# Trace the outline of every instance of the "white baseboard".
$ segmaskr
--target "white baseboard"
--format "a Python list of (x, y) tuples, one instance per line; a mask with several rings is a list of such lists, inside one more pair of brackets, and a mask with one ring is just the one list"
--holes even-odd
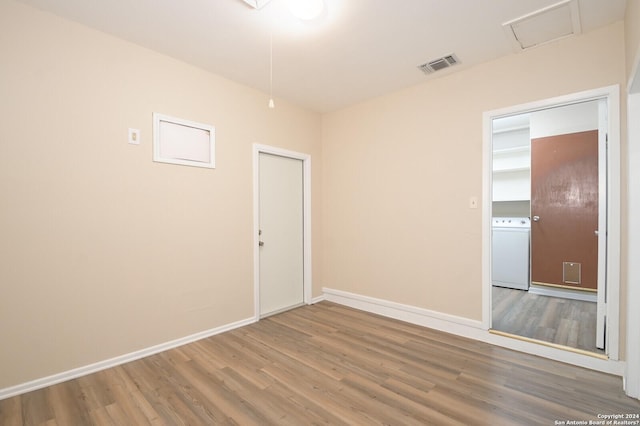
[(332, 289), (322, 288), (326, 296), (326, 300), (358, 309), (434, 329), (452, 333), (465, 335), (472, 330), (482, 329), (482, 322), (478, 321), (403, 304), (389, 301)]
[(228, 331), (257, 322), (254, 317), (243, 320), (194, 334), (164, 343), (126, 354), (102, 361), (21, 384), (3, 389), (0, 389), (0, 400), (8, 398), (43, 388), (113, 367), (152, 355)]
[(322, 295), (311, 299), (310, 305), (311, 304), (315, 304), (323, 301), (327, 299), (326, 298), (325, 294), (322, 294)]
[(578, 366), (623, 377), (627, 363), (621, 361), (610, 360), (591, 356), (491, 333), (483, 327), (482, 322), (413, 306), (328, 288), (323, 288), (327, 300), (336, 303), (364, 311), (396, 319), (429, 328), (507, 348)]
[(537, 286), (532, 284), (529, 288), (529, 293), (538, 295), (556, 297), (576, 300), (597, 303), (597, 294), (590, 292), (578, 291), (569, 289), (555, 288), (551, 287)]

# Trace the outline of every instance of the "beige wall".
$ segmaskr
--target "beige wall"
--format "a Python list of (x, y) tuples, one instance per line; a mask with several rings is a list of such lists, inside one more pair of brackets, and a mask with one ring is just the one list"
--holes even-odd
[(468, 209), (469, 196), (482, 197), (482, 116), (485, 111), (571, 93), (625, 82), (623, 24), (619, 22), (594, 32), (504, 58), (430, 81), (422, 85), (394, 93), (323, 116), (323, 146), (324, 244), (323, 283), (327, 287), (477, 320), (482, 317), (481, 248), (481, 209)]
[[(11, 1), (1, 1), (0, 6), (0, 222), (0, 389), (127, 353), (253, 316), (252, 143), (268, 144), (313, 155), (313, 234), (321, 234), (320, 150), (321, 116), (278, 100), (275, 111), (268, 110), (266, 95), (164, 56)], [(217, 134), (217, 166), (216, 170), (152, 163), (151, 127), (153, 111), (215, 125)], [(127, 145), (127, 127), (141, 129), (142, 145)], [(313, 246), (314, 264), (321, 264), (319, 237)], [(320, 281), (320, 267), (314, 269), (313, 280)]]
[(627, 76), (629, 80), (633, 73), (637, 71), (635, 68), (640, 60), (640, 1), (636, 0), (627, 0), (627, 3), (625, 15), (625, 32)]

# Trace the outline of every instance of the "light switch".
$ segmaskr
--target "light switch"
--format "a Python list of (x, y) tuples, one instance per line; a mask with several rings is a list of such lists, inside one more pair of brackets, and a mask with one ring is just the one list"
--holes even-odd
[(128, 143), (131, 144), (139, 145), (140, 143), (140, 130), (138, 129), (129, 128), (128, 131)]
[(469, 198), (469, 207), (470, 209), (474, 209), (478, 208), (478, 201), (477, 197), (473, 196)]

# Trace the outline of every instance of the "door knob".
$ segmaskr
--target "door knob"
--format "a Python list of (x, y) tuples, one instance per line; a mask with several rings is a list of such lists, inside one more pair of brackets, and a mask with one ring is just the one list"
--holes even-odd
[(534, 222), (538, 222), (540, 219), (540, 217), (538, 216), (533, 216), (533, 218), (532, 218)]

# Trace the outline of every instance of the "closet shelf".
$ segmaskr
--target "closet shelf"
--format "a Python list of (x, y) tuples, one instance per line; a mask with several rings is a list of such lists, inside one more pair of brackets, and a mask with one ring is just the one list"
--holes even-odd
[(531, 167), (527, 167), (523, 166), (524, 167), (515, 167), (501, 168), (493, 169), (493, 173), (502, 173), (521, 172), (529, 172)]
[(507, 155), (511, 154), (528, 153), (530, 152), (530, 147), (528, 146), (520, 146), (516, 147), (504, 148), (498, 149), (494, 149), (493, 152), (494, 155)]

